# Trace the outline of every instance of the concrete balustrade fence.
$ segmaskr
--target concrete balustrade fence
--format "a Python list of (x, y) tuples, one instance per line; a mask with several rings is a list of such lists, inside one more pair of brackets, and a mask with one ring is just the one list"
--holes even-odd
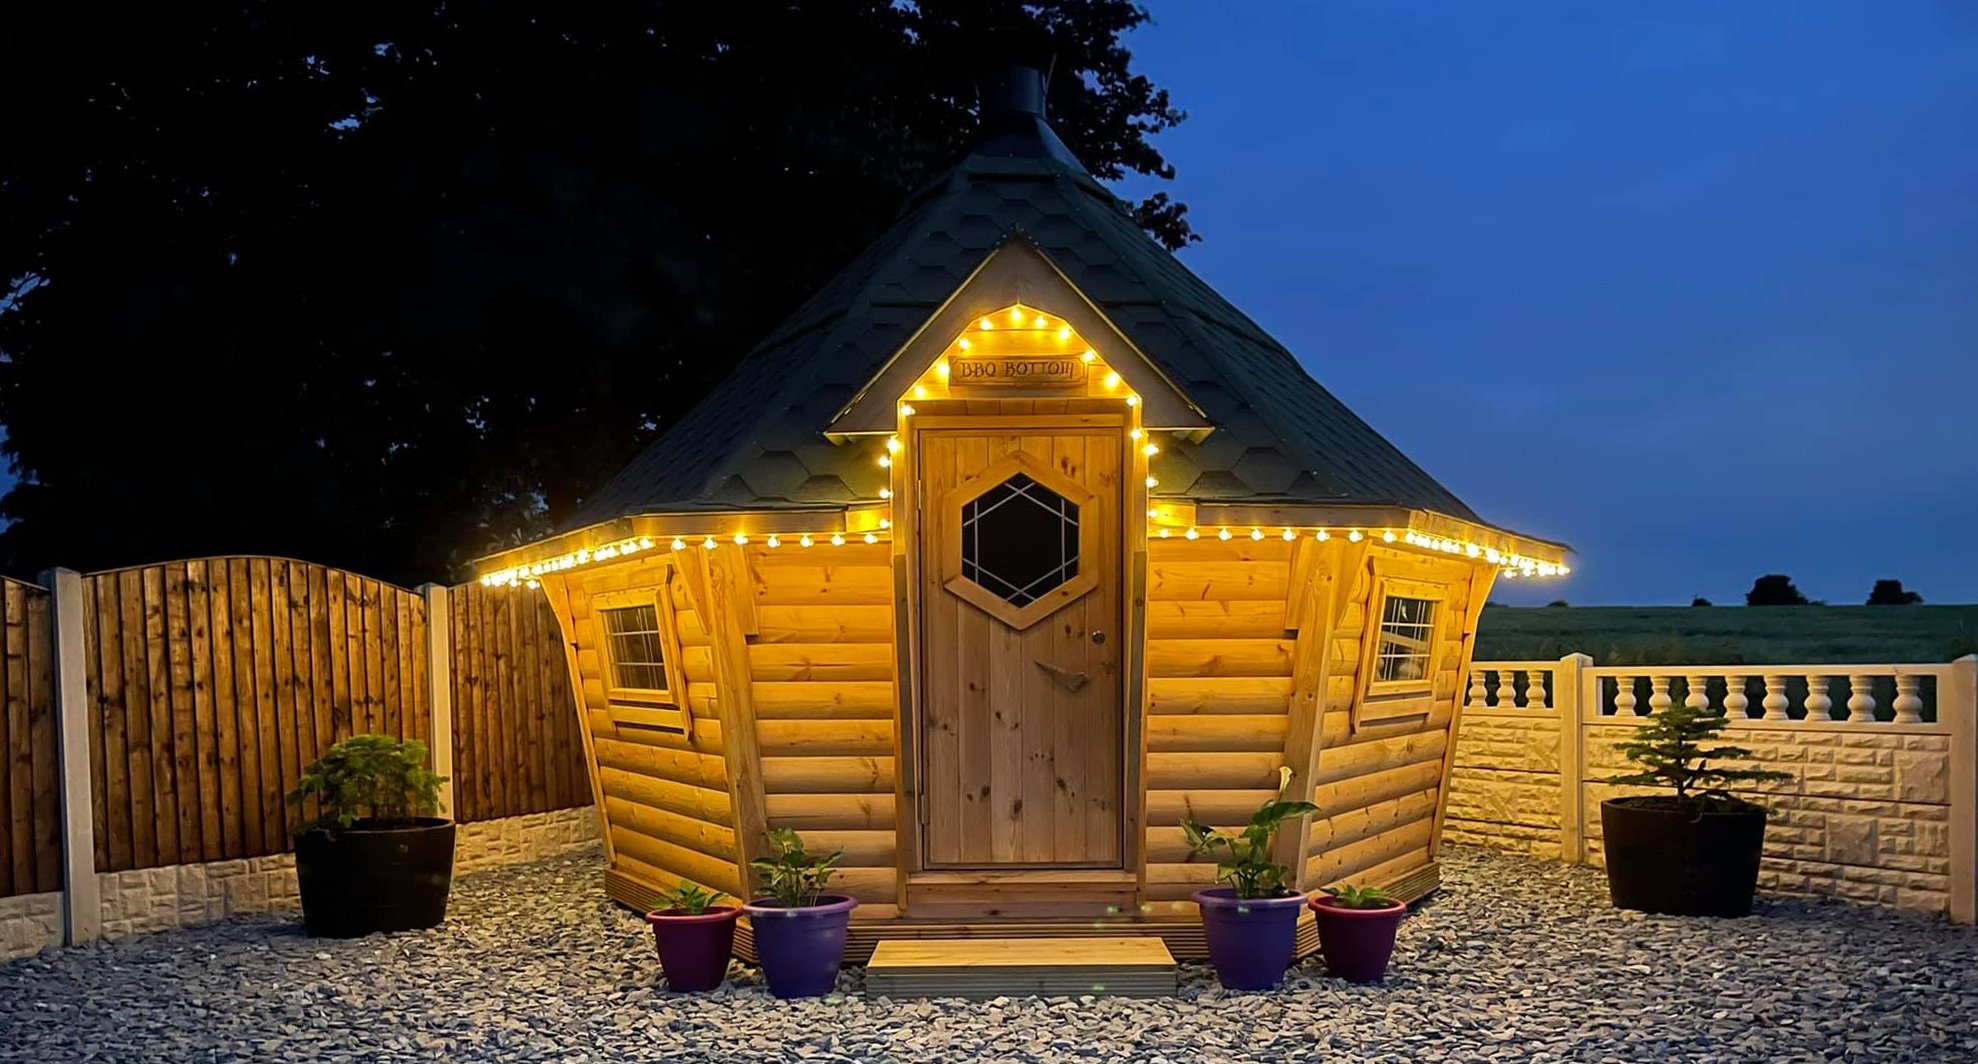
[(540, 590), (429, 585), (413, 590), (320, 565), (278, 558), (232, 557), (173, 562), (87, 575), (56, 569), (36, 584), (1, 581), (0, 757), (0, 958), (29, 954), (49, 945), (184, 925), (295, 903), (290, 832), (315, 812), (285, 802), (303, 768), (340, 739), (366, 732), (427, 740), (435, 770), (452, 778), (442, 791), (443, 806), (461, 823), (456, 868), (463, 871), (547, 855), (596, 839), (596, 822), (558, 630)]
[(1628, 768), (1615, 746), (1631, 737), (1645, 715), (1681, 702), (1730, 717), (1724, 740), (1752, 750), (1758, 766), (1790, 773), (1790, 780), (1738, 789), (1771, 810), (1760, 887), (1783, 893), (1828, 896), (1948, 915), (1972, 923), (1978, 906), (1978, 655), (1943, 664), (1594, 667), (1584, 654), (1556, 661), (1476, 662), (1467, 681), (1446, 820), (1447, 839), (1508, 848), (1573, 863), (1602, 864), (1599, 804), (1607, 798), (1650, 791), (1602, 782)]

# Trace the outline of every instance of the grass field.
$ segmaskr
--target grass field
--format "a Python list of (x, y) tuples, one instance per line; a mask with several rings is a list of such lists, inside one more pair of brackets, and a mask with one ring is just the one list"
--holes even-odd
[(1487, 606), (1480, 621), (1477, 660), (1555, 659), (1571, 652), (1585, 652), (1602, 665), (1663, 664), (1938, 663), (1978, 651), (1978, 605), (1885, 607), (1527, 607)]

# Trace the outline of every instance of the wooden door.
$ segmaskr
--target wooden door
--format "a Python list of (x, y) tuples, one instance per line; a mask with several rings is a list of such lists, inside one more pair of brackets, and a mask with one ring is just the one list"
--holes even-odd
[(916, 432), (919, 520), (919, 597), (921, 622), (920, 773), (923, 858), (927, 868), (1054, 867), (1117, 868), (1122, 866), (1123, 745), (1120, 512), (1125, 465), (1123, 425), (1013, 431), (929, 428)]

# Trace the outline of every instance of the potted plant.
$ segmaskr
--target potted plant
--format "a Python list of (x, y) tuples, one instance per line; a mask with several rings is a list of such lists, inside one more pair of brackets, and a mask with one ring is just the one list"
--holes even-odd
[(1185, 817), (1180, 822), (1192, 851), (1217, 858), (1216, 879), (1231, 885), (1196, 892), (1193, 897), (1200, 909), (1208, 951), (1220, 981), (1233, 990), (1260, 990), (1276, 987), (1294, 957), (1297, 919), (1305, 903), (1304, 896), (1284, 886), (1286, 867), (1270, 860), (1275, 838), (1283, 822), (1316, 810), (1315, 804), (1283, 798), (1293, 773), (1282, 766), (1277, 794), (1261, 806), (1239, 833), (1222, 832)]
[(1603, 800), (1601, 811), (1604, 850), (1612, 903), (1618, 907), (1662, 914), (1740, 916), (1749, 914), (1755, 888), (1767, 815), (1766, 808), (1729, 794), (1728, 785), (1791, 779), (1789, 774), (1775, 771), (1716, 767), (1711, 763), (1751, 758), (1750, 751), (1734, 746), (1708, 746), (1728, 724), (1727, 718), (1688, 705), (1673, 705), (1651, 716), (1631, 740), (1616, 746), (1639, 770), (1607, 778), (1609, 784), (1669, 787), (1674, 793)]
[(781, 998), (820, 996), (832, 991), (842, 960), (850, 914), (857, 904), (850, 896), (822, 893), (843, 854), (841, 850), (819, 857), (810, 857), (797, 831), (780, 827), (765, 833), (772, 853), (751, 862), (767, 893), (743, 905), (743, 912), (749, 916), (758, 958), (771, 992)]
[(445, 780), (426, 767), (427, 748), (422, 742), (366, 733), (340, 741), (307, 768), (287, 800), (297, 805), (313, 797), (320, 803), (320, 816), (297, 831), (293, 839), (305, 926), (311, 935), (338, 937), (433, 927), (444, 919), (451, 878), (456, 826), (439, 815), (438, 785)]
[(741, 912), (737, 907), (714, 904), (727, 897), (726, 893), (706, 890), (693, 883), (684, 881), (659, 895), (661, 907), (646, 914), (645, 919), (652, 928), (663, 974), (671, 990), (683, 992), (706, 991), (718, 986), (725, 975), (732, 948), (735, 926)]
[(1323, 958), (1329, 974), (1355, 982), (1380, 981), (1388, 967), (1399, 922), (1406, 912), (1406, 905), (1395, 900), (1379, 887), (1358, 887), (1349, 884), (1326, 888), (1309, 902), (1315, 915)]

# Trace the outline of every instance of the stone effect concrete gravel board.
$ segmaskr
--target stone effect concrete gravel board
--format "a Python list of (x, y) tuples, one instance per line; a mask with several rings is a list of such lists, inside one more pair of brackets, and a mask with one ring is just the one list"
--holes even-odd
[[(299, 906), (293, 855), (283, 854), (255, 858), (98, 874), (103, 936), (113, 938), (200, 925), (231, 917)], [(456, 838), (455, 875), (558, 856), (594, 845), (599, 835), (594, 808), (583, 807), (460, 825)], [(60, 894), (48, 894), (19, 899), (0, 899), (0, 960), (30, 955), (61, 941)]]
[[(1945, 912), (1949, 898), (1949, 737), (1754, 727), (1738, 730), (1734, 742), (1751, 749), (1762, 766), (1792, 773), (1795, 779), (1748, 792), (1772, 810), (1760, 885), (1784, 893), (1828, 896), (1927, 912)], [(1481, 844), (1550, 859), (1560, 858), (1559, 720), (1556, 715), (1535, 713), (1530, 716), (1472, 715), (1463, 720), (1453, 769), (1445, 830), (1448, 841)], [(1608, 797), (1650, 791), (1609, 786), (1599, 781), (1629, 767), (1613, 746), (1631, 735), (1631, 728), (1605, 724), (1587, 727), (1584, 820), (1589, 864), (1602, 865), (1599, 804)]]
[(1927, 917), (1819, 900), (1766, 898), (1752, 919), (1650, 918), (1609, 908), (1600, 872), (1466, 846), (1444, 851), (1444, 888), (1402, 923), (1389, 980), (1367, 988), (1325, 978), (1316, 959), (1300, 965), (1278, 993), (1224, 992), (1201, 966), (1184, 966), (1181, 992), (1169, 999), (1076, 998), (912, 1001), (867, 997), (859, 969), (843, 972), (834, 997), (786, 1003), (769, 996), (755, 971), (736, 964), (724, 989), (704, 996), (667, 993), (643, 921), (602, 896), (602, 861), (596, 852), (461, 878), (446, 926), (427, 932), (338, 941), (303, 938), (292, 914), (270, 914), (60, 951), (0, 966), (0, 1060), (65, 1061), (585, 1061), (750, 1062), (1118, 1061), (1217, 1064), (1239, 1061), (1750, 1061), (1821, 1060), (1966, 1061), (1978, 1058), (1978, 930)]

